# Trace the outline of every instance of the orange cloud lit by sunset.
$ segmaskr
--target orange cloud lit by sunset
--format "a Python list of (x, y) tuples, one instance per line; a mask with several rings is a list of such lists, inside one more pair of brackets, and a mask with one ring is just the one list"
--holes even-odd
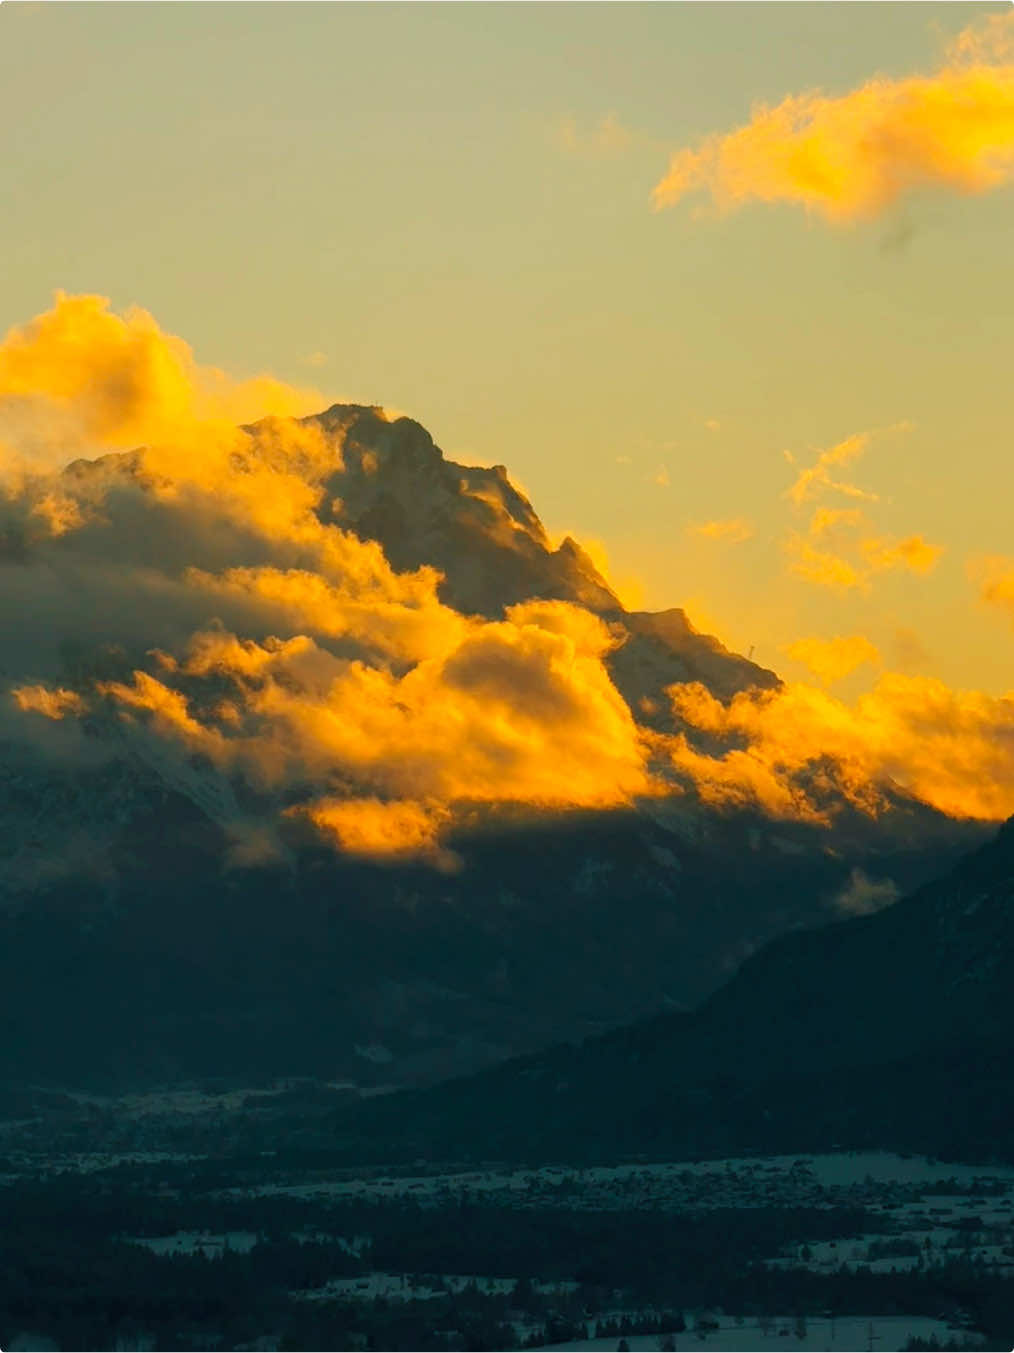
[(750, 202), (793, 203), (838, 225), (878, 216), (900, 199), (920, 189), (939, 189), (967, 195), (983, 194), (1008, 184), (1014, 176), (1014, 18), (993, 16), (988, 23), (970, 28), (954, 42), (947, 63), (933, 75), (874, 79), (840, 97), (816, 91), (788, 96), (775, 106), (756, 105), (749, 123), (729, 133), (709, 136), (697, 149), (683, 148), (672, 155), (668, 171), (653, 190), (655, 208), (671, 207), (691, 192), (706, 191), (720, 212), (731, 212)]
[[(330, 520), (326, 485), (342, 458), (318, 427), (283, 415), (313, 397), (265, 377), (252, 385), (197, 366), (188, 347), (141, 311), (118, 317), (101, 298), (58, 295), (53, 308), (0, 343), (0, 421), (7, 441), (27, 427), (26, 450), (3, 483), (11, 520), (35, 522), (30, 548), (42, 551), (90, 530), (107, 542), (121, 596), (150, 581), (151, 566), (132, 562), (135, 537), (121, 534), (120, 512), (169, 512), (178, 540), (214, 538), (221, 561), (217, 569), (183, 562), (166, 581), (201, 620), (175, 651), (156, 650), (127, 677), (51, 687), (29, 679), (12, 687), (13, 704), (27, 719), (40, 715), (62, 726), (98, 713), (261, 787), (281, 817), (299, 815), (349, 853), (444, 862), (441, 840), (477, 804), (526, 804), (544, 811), (617, 807), (693, 785), (709, 803), (757, 805), (775, 816), (818, 821), (834, 811), (835, 796), (873, 814), (882, 809), (892, 782), (947, 813), (992, 819), (1014, 811), (1013, 702), (889, 672), (851, 706), (801, 682), (736, 697), (726, 706), (692, 682), (669, 690), (674, 712), (685, 733), (643, 729), (613, 683), (606, 662), (619, 640), (607, 622), (579, 605), (542, 599), (511, 606), (499, 621), (462, 613), (440, 600), (437, 569), (394, 570), (380, 547)], [(815, 507), (808, 535), (852, 550), (862, 582), (894, 568), (926, 573), (937, 555), (920, 537), (872, 536), (862, 510)], [(789, 652), (827, 683), (877, 656), (872, 643), (857, 638), (799, 640)], [(832, 471), (865, 450), (865, 439), (852, 439), (819, 456), (788, 495), (793, 506), (835, 492), (875, 502), (874, 494), (844, 490)], [(114, 476), (55, 474), (59, 448), (103, 450), (147, 442)], [(705, 524), (704, 538), (746, 541), (747, 524), (732, 517)], [(253, 431), (239, 429), (227, 414), (272, 414)], [(721, 756), (697, 748), (695, 730), (729, 744)], [(222, 613), (246, 618), (257, 634), (215, 622)], [(239, 850), (257, 836), (247, 821), (235, 823)], [(1007, 582), (994, 568), (991, 599), (1004, 601)], [(252, 539), (271, 562), (242, 562)]]

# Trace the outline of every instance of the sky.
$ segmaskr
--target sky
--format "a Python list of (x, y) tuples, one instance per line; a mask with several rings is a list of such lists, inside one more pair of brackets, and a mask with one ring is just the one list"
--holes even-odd
[[(141, 305), (206, 362), (245, 378), (267, 370), (293, 384), (406, 412), (423, 423), (450, 458), (508, 467), (553, 533), (570, 532), (604, 553), (625, 601), (650, 608), (684, 605), (695, 623), (790, 678), (842, 679), (836, 690), (853, 698), (887, 670), (998, 695), (1014, 687), (1009, 453), (1014, 417), (1009, 387), (1014, 189), (1008, 182), (1012, 111), (980, 89), (956, 92), (976, 105), (989, 127), (984, 170), (975, 114), (965, 145), (919, 142), (920, 85), (893, 128), (874, 108), (855, 200), (807, 172), (787, 182), (770, 142), (792, 136), (756, 111), (813, 96), (795, 111), (853, 172), (860, 163), (850, 130), (870, 112), (848, 97), (878, 76), (886, 98), (913, 76), (947, 89), (957, 35), (1010, 10), (997, 4), (41, 5), (0, 5), (0, 138), (6, 195), (0, 219), (0, 332), (48, 310), (55, 290), (107, 296), (118, 313)], [(989, 68), (1009, 69), (999, 28), (984, 59)], [(757, 135), (734, 143), (728, 134), (751, 124)]]

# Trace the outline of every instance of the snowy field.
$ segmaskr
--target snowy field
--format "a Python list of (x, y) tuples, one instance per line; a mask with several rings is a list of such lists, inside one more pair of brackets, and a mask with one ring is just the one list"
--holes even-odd
[(423, 1202), (465, 1197), (505, 1202), (552, 1199), (569, 1206), (590, 1208), (627, 1207), (757, 1207), (793, 1205), (837, 1206), (847, 1203), (896, 1208), (919, 1200), (923, 1190), (954, 1181), (955, 1195), (974, 1199), (979, 1189), (1014, 1189), (1014, 1168), (961, 1165), (883, 1153), (840, 1153), (797, 1157), (735, 1158), (712, 1161), (621, 1165), (583, 1168), (491, 1169), (409, 1176), (353, 1177), (341, 1174), (284, 1180), (225, 1192), (241, 1196), (285, 1195), (302, 1198), (389, 1199), (411, 1197)]
[(216, 1258), (228, 1250), (241, 1253), (248, 1253), (258, 1242), (258, 1234), (248, 1231), (236, 1231), (224, 1233), (217, 1233), (190, 1231), (180, 1231), (167, 1236), (151, 1237), (123, 1237), (131, 1243), (141, 1246), (160, 1256), (173, 1254), (190, 1255), (201, 1253), (210, 1258)]
[[(955, 1331), (941, 1321), (920, 1317), (843, 1318), (832, 1322), (826, 1320), (809, 1320), (802, 1338), (795, 1331), (794, 1317), (774, 1322), (774, 1328), (766, 1333), (755, 1323), (723, 1322), (718, 1330), (710, 1330), (704, 1337), (691, 1330), (673, 1336), (677, 1350), (699, 1350), (703, 1353), (811, 1353), (824, 1350), (830, 1353), (850, 1353), (870, 1349), (883, 1353), (902, 1350), (912, 1336), (927, 1340), (933, 1335), (941, 1344), (955, 1337), (966, 1338), (964, 1331)], [(613, 1337), (540, 1346), (549, 1350), (615, 1350), (620, 1339)], [(658, 1349), (665, 1336), (631, 1334), (624, 1337), (632, 1353)]]
[[(473, 1285), (482, 1294), (505, 1295), (515, 1290), (516, 1278), (478, 1277), (467, 1275), (421, 1275), (414, 1276), (375, 1272), (363, 1276), (334, 1279), (321, 1288), (303, 1290), (291, 1294), (305, 1300), (357, 1299), (368, 1301), (381, 1297), (391, 1300), (427, 1300), (453, 1293), (460, 1293)], [(533, 1290), (543, 1295), (569, 1294), (577, 1290), (577, 1283), (570, 1281), (532, 1283)]]
[[(405, 1199), (434, 1207), (467, 1199), (505, 1208), (634, 1209), (698, 1213), (718, 1208), (861, 1207), (877, 1216), (869, 1234), (797, 1243), (764, 1257), (771, 1266), (827, 1273), (862, 1268), (878, 1274), (928, 1268), (961, 1255), (988, 1263), (998, 1271), (1014, 1275), (1014, 1168), (955, 1164), (883, 1153), (830, 1153), (825, 1155), (740, 1158), (702, 1162), (632, 1163), (591, 1168), (544, 1167), (527, 1169), (489, 1168), (432, 1173), (291, 1171), (266, 1184), (220, 1191), (233, 1196), (283, 1195), (324, 1201)], [(698, 1331), (689, 1315), (690, 1329), (674, 1336), (676, 1348), (735, 1353), (823, 1350), (901, 1350), (910, 1339), (966, 1339), (966, 1333), (929, 1317), (875, 1316), (807, 1320), (803, 1327), (791, 1316), (765, 1325), (718, 1316), (719, 1328)], [(319, 1288), (291, 1293), (299, 1301), (427, 1301), (474, 1286), (489, 1295), (510, 1293), (514, 1278), (374, 1272), (336, 1276)], [(203, 1253), (213, 1259), (229, 1249), (245, 1253), (258, 1242), (255, 1232), (180, 1232), (168, 1236), (131, 1238), (158, 1255)], [(616, 1350), (619, 1334), (597, 1339), (590, 1319), (588, 1340), (551, 1346), (560, 1349)], [(341, 1241), (350, 1252), (367, 1254), (368, 1236), (338, 1237), (313, 1228), (301, 1238)], [(659, 1350), (666, 1336), (631, 1334), (623, 1336), (633, 1353)], [(574, 1291), (573, 1283), (534, 1282), (543, 1296)]]

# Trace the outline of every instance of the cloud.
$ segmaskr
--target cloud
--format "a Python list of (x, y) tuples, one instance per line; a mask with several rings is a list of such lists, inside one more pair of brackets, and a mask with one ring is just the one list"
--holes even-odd
[(295, 389), (266, 375), (236, 382), (219, 369), (198, 365), (188, 344), (162, 331), (149, 313), (135, 306), (121, 316), (111, 312), (109, 299), (95, 295), (70, 295), (57, 291), (53, 307), (24, 326), (11, 329), (0, 343), (0, 442), (16, 443), (27, 460), (50, 466), (86, 449), (131, 447), (142, 443), (171, 441), (203, 424), (220, 424), (223, 430), (267, 413), (290, 415), (318, 410), (325, 403), (319, 392)]
[(181, 660), (158, 658), (159, 675), (135, 668), (129, 681), (99, 682), (96, 695), (112, 702), (121, 718), (144, 726), (279, 795), (310, 785), (298, 810), (356, 854), (370, 847), (384, 854), (429, 852), (458, 806), (516, 802), (550, 809), (616, 806), (653, 791), (640, 732), (601, 662), (615, 641), (604, 624), (588, 612), (561, 602), (533, 602), (511, 608), (504, 622), (471, 621), (446, 638), (441, 656), (420, 660), (402, 674), (360, 660), (339, 659), (304, 635), (258, 643), (217, 629), (195, 635)]
[(445, 868), (453, 868), (455, 857), (440, 846), (439, 836), (450, 815), (442, 805), (428, 805), (412, 801), (385, 801), (375, 798), (346, 799), (328, 798), (287, 811), (292, 815), (304, 814), (322, 832), (333, 837), (344, 853), (381, 861), (399, 862), (408, 859), (423, 859)]
[(830, 536), (841, 537), (842, 528), (860, 526), (866, 518), (861, 509), (840, 509), (818, 508), (812, 514), (808, 529), (809, 536), (814, 539)]
[(986, 603), (1003, 610), (1014, 623), (1014, 557), (998, 555), (973, 557), (967, 564), (969, 579), (978, 585), (980, 599)]
[(830, 551), (816, 547), (805, 537), (797, 533), (791, 533), (783, 544), (790, 571), (812, 584), (842, 591), (854, 589), (866, 590), (868, 586), (867, 576), (846, 559)]
[(930, 544), (919, 534), (899, 540), (888, 538), (870, 538), (857, 542), (860, 561), (851, 561), (839, 554), (814, 546), (810, 539), (793, 532), (786, 539), (783, 547), (788, 558), (790, 571), (813, 584), (841, 591), (856, 589), (862, 592), (869, 591), (871, 579), (876, 575), (898, 570), (924, 575), (932, 571), (943, 551), (943, 547)]
[(1009, 11), (983, 16), (957, 34), (950, 42), (947, 49), (950, 61), (955, 64), (967, 63), (972, 65), (1000, 63), (1009, 64), (1014, 63), (1014, 25)]
[(931, 572), (943, 551), (942, 547), (928, 543), (922, 535), (916, 534), (897, 541), (885, 538), (872, 538), (863, 540), (860, 544), (860, 549), (870, 573), (878, 573), (899, 569), (919, 574)]
[(410, 663), (438, 655), (464, 634), (468, 623), (463, 616), (437, 599), (438, 576), (432, 569), (397, 575), (387, 565), (379, 548), (347, 536), (343, 538), (346, 572), (333, 568), (334, 581), (308, 569), (231, 568), (218, 575), (196, 569), (187, 570), (186, 581), (215, 599), (245, 602), (281, 633), (294, 630), (319, 637), (351, 638), (389, 659)]
[(76, 692), (62, 688), (49, 689), (41, 685), (13, 688), (11, 695), (19, 710), (39, 713), (52, 720), (61, 720), (69, 715), (79, 715), (85, 711), (85, 703)]
[(747, 691), (722, 704), (697, 682), (668, 688), (675, 713), (690, 729), (726, 745), (719, 751), (700, 749), (691, 734), (677, 739), (668, 750), (674, 768), (693, 782), (704, 801), (720, 805), (754, 805), (776, 817), (827, 822), (829, 805), (840, 795), (861, 810), (875, 815), (885, 807), (891, 784), (954, 817), (999, 821), (1014, 813), (1014, 692), (1004, 697), (951, 689), (938, 680), (887, 672), (870, 691), (850, 705), (813, 686), (791, 682), (773, 691)]
[(894, 571), (905, 571), (921, 575), (931, 572), (943, 551), (943, 547), (931, 544), (918, 534), (898, 540), (886, 537), (872, 537), (850, 542), (859, 557), (852, 560), (812, 542), (827, 531), (827, 523), (815, 514), (807, 536), (790, 532), (783, 544), (791, 572), (813, 584), (835, 590), (868, 592), (873, 576)]
[(709, 136), (695, 149), (683, 148), (672, 155), (667, 173), (653, 190), (655, 209), (668, 208), (695, 191), (708, 193), (719, 212), (728, 213), (752, 201), (796, 204), (836, 225), (875, 218), (912, 193), (928, 187), (973, 196), (1005, 186), (1014, 175), (1014, 18), (1007, 14), (966, 30), (953, 44), (944, 66), (931, 75), (893, 79), (880, 76), (841, 96), (816, 91), (790, 95), (773, 107), (757, 104), (748, 123), (731, 132)]
[(835, 897), (833, 903), (836, 909), (848, 915), (866, 915), (882, 909), (898, 900), (901, 891), (891, 878), (877, 879), (868, 877), (862, 869), (854, 868), (846, 885)]
[[(695, 783), (702, 797), (717, 804), (757, 803), (773, 814), (822, 820), (844, 799), (878, 812), (891, 779), (945, 810), (989, 817), (1010, 801), (1009, 704), (900, 677), (882, 678), (866, 705), (844, 706), (817, 688), (798, 685), (720, 705), (701, 688), (673, 687), (670, 698), (687, 732), (675, 738), (641, 726), (611, 680), (607, 663), (623, 633), (584, 608), (560, 601), (530, 600), (487, 619), (447, 605), (436, 568), (396, 569), (379, 546), (343, 526), (342, 503), (354, 479), (374, 475), (341, 412), (302, 422), (284, 414), (308, 397), (265, 377), (251, 385), (195, 363), (188, 347), (140, 310), (117, 316), (100, 297), (59, 297), (54, 308), (0, 343), (0, 425), (8, 451), (0, 480), (0, 622), (5, 634), (5, 696), (0, 704), (4, 738), (71, 762), (130, 754), (203, 809), (230, 834), (234, 865), (276, 854), (287, 833), (315, 831), (348, 854), (453, 866), (445, 841), (479, 814), (519, 805), (542, 812), (618, 807)], [(807, 548), (855, 552), (857, 572), (926, 565), (925, 541), (876, 536), (855, 509), (815, 506)], [(800, 496), (807, 504), (837, 483), (834, 467), (851, 458), (839, 450)], [(743, 523), (706, 523), (716, 538), (736, 539)]]
[(864, 635), (838, 636), (828, 640), (813, 637), (800, 639), (787, 646), (785, 651), (789, 657), (804, 665), (825, 685), (830, 685), (842, 679), (864, 664), (879, 664), (880, 658), (878, 650)]
[[(853, 484), (832, 478), (832, 468), (846, 464), (864, 455), (870, 444), (870, 434), (862, 433), (850, 436), (839, 443), (820, 452), (812, 465), (801, 470), (794, 482), (785, 494), (794, 504), (799, 505), (828, 491), (832, 491), (850, 497), (875, 502), (877, 497)], [(788, 459), (794, 464), (794, 458), (789, 454)]]
[(690, 526), (692, 532), (705, 538), (713, 540), (724, 540), (730, 543), (740, 543), (752, 537), (753, 533), (753, 526), (743, 518), (736, 518), (716, 520)]
[(719, 420), (715, 418), (709, 418), (705, 420), (704, 425), (707, 430), (713, 433), (717, 433), (721, 428), (721, 424)]
[[(943, 549), (926, 541), (919, 533), (901, 539), (861, 535), (867, 524), (867, 509), (816, 506), (805, 531), (790, 531), (781, 543), (791, 572), (812, 584), (844, 592), (852, 591), (869, 592), (872, 577), (898, 569), (925, 575), (933, 569)], [(800, 469), (785, 495), (796, 508), (830, 493), (876, 505), (879, 496), (855, 484), (837, 477), (837, 468), (863, 457), (870, 445), (871, 433), (855, 434), (820, 452), (811, 464)], [(795, 456), (786, 450), (785, 458), (793, 467), (798, 464)], [(902, 422), (889, 430), (908, 431), (911, 425)]]
[[(8, 450), (0, 481), (0, 560), (5, 562), (0, 619), (13, 638), (4, 655), (15, 671), (5, 715), (30, 743), (86, 718), (119, 727), (131, 746), (188, 792), (205, 795), (188, 761), (195, 755), (216, 769), (220, 815), (234, 826), (239, 858), (291, 809), (352, 853), (417, 854), (440, 863), (436, 838), (475, 804), (521, 803), (552, 810), (621, 804), (653, 789), (640, 732), (603, 661), (617, 640), (595, 615), (561, 602), (530, 602), (495, 622), (464, 614), (439, 600), (440, 572), (430, 567), (397, 572), (378, 545), (341, 526), (344, 427), (286, 416), (328, 402), (265, 377), (242, 383), (196, 363), (188, 346), (137, 309), (118, 316), (103, 298), (58, 295), (52, 310), (8, 334), (0, 346), (0, 424)], [(240, 820), (228, 786), (241, 779), (261, 796), (263, 824)], [(64, 458), (140, 445), (140, 450), (56, 468)]]

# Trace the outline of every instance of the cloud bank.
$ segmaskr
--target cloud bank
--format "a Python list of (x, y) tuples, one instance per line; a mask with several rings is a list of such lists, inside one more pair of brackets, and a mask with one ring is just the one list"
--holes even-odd
[[(193, 757), (252, 786), (283, 815), (302, 816), (352, 854), (437, 856), (437, 836), (463, 805), (515, 802), (549, 809), (622, 805), (653, 788), (639, 729), (603, 664), (616, 639), (602, 620), (577, 606), (544, 600), (511, 607), (501, 621), (462, 613), (440, 601), (437, 569), (394, 570), (380, 546), (341, 526), (342, 436), (285, 415), (327, 401), (272, 381), (236, 382), (195, 362), (189, 348), (139, 310), (120, 318), (102, 298), (58, 296), (53, 308), (0, 344), (0, 430), (9, 447), (0, 520), (8, 583), (4, 608), (30, 618), (7, 654), (19, 677), (11, 683), (12, 705), (27, 719), (113, 721), (132, 738), (170, 748), (178, 766)], [(51, 469), (69, 454), (121, 449), (143, 440), (144, 448)], [(67, 639), (91, 655), (67, 675)], [(272, 415), (246, 430), (233, 420), (256, 412)]]
[(755, 805), (774, 816), (819, 822), (828, 821), (827, 806), (841, 793), (858, 810), (876, 814), (884, 808), (892, 785), (955, 817), (999, 820), (1014, 813), (1014, 692), (1002, 697), (951, 689), (938, 680), (890, 673), (882, 675), (872, 690), (850, 705), (809, 684), (789, 683), (774, 691), (745, 691), (724, 705), (697, 683), (668, 689), (676, 713), (692, 728), (727, 745), (728, 750), (702, 752), (689, 737), (678, 738), (667, 748), (675, 766), (690, 776), (704, 799), (717, 805)]
[[(605, 601), (602, 615), (567, 600), (529, 599), (488, 615), (448, 605), (435, 567), (395, 569), (380, 546), (345, 526), (343, 499), (353, 481), (381, 474), (376, 455), (348, 442), (356, 410), (349, 405), (302, 423), (291, 415), (327, 401), (265, 377), (243, 382), (197, 363), (189, 347), (140, 310), (117, 316), (103, 298), (58, 296), (52, 309), (0, 342), (0, 625), (5, 631), (2, 735), (49, 757), (133, 756), (206, 809), (234, 840), (234, 863), (263, 859), (288, 832), (314, 832), (348, 855), (454, 865), (445, 843), (455, 829), (505, 805), (547, 812), (618, 807), (692, 787), (712, 806), (756, 806), (775, 816), (828, 822), (842, 803), (878, 814), (895, 785), (949, 813), (997, 819), (1014, 810), (1014, 705), (920, 679), (887, 674), (853, 707), (803, 683), (741, 694), (725, 705), (693, 682), (669, 688), (676, 733), (642, 726), (612, 680), (609, 661), (627, 635)], [(874, 655), (853, 639), (801, 642), (796, 654), (827, 682)], [(856, 568), (920, 567), (927, 556), (909, 542), (859, 534)], [(836, 468), (859, 453), (824, 453), (797, 481), (801, 503), (841, 489)], [(865, 531), (856, 510), (815, 507), (809, 532), (824, 543), (838, 530)], [(733, 520), (711, 524), (715, 538), (736, 539), (746, 526)], [(502, 512), (496, 530), (515, 529)]]

